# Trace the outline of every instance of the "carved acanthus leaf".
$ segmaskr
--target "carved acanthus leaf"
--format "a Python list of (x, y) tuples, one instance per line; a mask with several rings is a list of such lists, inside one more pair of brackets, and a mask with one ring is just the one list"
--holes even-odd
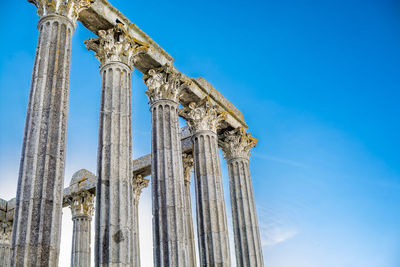
[(142, 177), (144, 176), (141, 175), (134, 175), (131, 181), (132, 181), (132, 187), (136, 201), (138, 201), (143, 188), (145, 188), (148, 186), (149, 180)]
[(84, 9), (89, 8), (91, 4), (95, 2), (95, 0), (27, 0), (34, 4), (37, 8), (37, 12), (40, 17), (46, 16), (47, 15), (56, 14), (64, 16), (70, 19), (75, 23), (78, 18), (80, 12)]
[(193, 135), (194, 133), (201, 131), (211, 131), (215, 133), (217, 132), (221, 125), (221, 122), (226, 119), (226, 113), (219, 111), (218, 107), (213, 105), (208, 96), (196, 104), (195, 102), (190, 103), (188, 106), (180, 110), (179, 111), (179, 115), (187, 120), (187, 123)]
[(12, 228), (13, 226), (12, 221), (0, 221), (0, 243), (5, 244), (10, 244), (11, 242)]
[(93, 38), (85, 40), (84, 42), (88, 50), (94, 51), (96, 56), (100, 62), (102, 66), (110, 62), (121, 62), (127, 65), (132, 69), (137, 55), (146, 52), (149, 46), (135, 39), (128, 34), (121, 24), (117, 24), (115, 27), (106, 31), (101, 29), (98, 33), (99, 38)]
[(71, 197), (69, 198), (69, 202), (71, 210), (72, 215), (73, 217), (78, 216), (87, 216), (91, 217), (93, 215), (94, 209), (94, 199), (95, 195), (85, 190), (83, 190), (83, 191), (71, 193)]
[(192, 153), (184, 153), (182, 156), (183, 165), (184, 177), (185, 183), (189, 183), (190, 185), (190, 180), (191, 172), (193, 168), (194, 164), (193, 155)]
[(149, 69), (148, 74), (143, 76), (143, 79), (148, 88), (145, 94), (148, 96), (150, 104), (154, 103), (156, 101), (164, 99), (167, 100), (171, 100), (178, 103), (180, 98), (182, 89), (188, 86), (191, 82), (169, 64), (167, 64), (162, 67), (155, 69)]
[(225, 158), (228, 160), (236, 158), (249, 158), (251, 153), (251, 149), (256, 145), (258, 140), (256, 138), (252, 137), (250, 133), (247, 133), (243, 127), (239, 127), (234, 130), (225, 132), (221, 141), (220, 144)]

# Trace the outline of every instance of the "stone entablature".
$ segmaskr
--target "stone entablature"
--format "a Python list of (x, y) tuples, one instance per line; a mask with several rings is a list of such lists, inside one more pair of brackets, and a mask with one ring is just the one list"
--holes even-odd
[(73, 174), (70, 184), (69, 188), (69, 195), (63, 197), (71, 209), (72, 217), (87, 216), (90, 218), (93, 216), (94, 209), (94, 205), (95, 189), (88, 189), (86, 188), (88, 184), (95, 185), (96, 181), (96, 176), (89, 171), (85, 169), (81, 169)]

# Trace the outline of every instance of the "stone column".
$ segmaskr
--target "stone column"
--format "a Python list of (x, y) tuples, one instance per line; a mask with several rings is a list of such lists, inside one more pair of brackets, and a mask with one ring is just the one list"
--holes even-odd
[(63, 187), (68, 105), (71, 44), (71, 40), (75, 27), (75, 22), (80, 11), (90, 5), (90, 0), (28, 0), (36, 6), (40, 19), (38, 25), (39, 33), (27, 112), (18, 183), (14, 227), (12, 239), (13, 257), (11, 266), (56, 266), (58, 262), (61, 224), (62, 194)]
[(217, 111), (216, 107), (212, 105), (209, 99), (205, 98), (197, 104), (191, 102), (188, 107), (181, 110), (180, 115), (185, 118), (192, 132), (193, 151), (195, 171), (195, 182), (197, 206), (197, 223), (201, 266), (230, 266), (230, 258), (228, 232), (226, 213), (218, 147), (217, 128), (224, 116)]
[(224, 138), (221, 144), (224, 155), (228, 165), (229, 172), (230, 190), (232, 214), (236, 253), (237, 267), (254, 266), (264, 266), (263, 257), (256, 211), (252, 184), (250, 174), (249, 163), (250, 149), (257, 144), (257, 139), (253, 137), (242, 128), (238, 128), (224, 133)]
[(101, 96), (97, 178), (96, 201), (95, 266), (134, 266), (134, 260), (133, 253), (134, 247), (132, 223), (133, 218), (131, 202), (133, 192), (131, 182), (132, 134), (131, 89), (131, 74), (135, 56), (143, 47), (135, 42), (126, 32), (119, 23), (115, 28), (105, 31), (101, 29), (98, 33), (99, 37), (86, 40), (85, 43), (88, 49), (95, 51), (95, 55), (101, 63), (102, 91)]
[(169, 64), (163, 67), (149, 70), (148, 74), (143, 77), (148, 89), (146, 93), (150, 101), (152, 117), (152, 172), (153, 226), (154, 266), (189, 266), (188, 255), (186, 229), (186, 223), (184, 199), (184, 181), (182, 165), (182, 154), (181, 143), (179, 134), (178, 111), (178, 104), (180, 92), (185, 83), (181, 82), (183, 78)]
[[(11, 267), (11, 258), (12, 254), (11, 247), (11, 238), (13, 223), (13, 218), (14, 217), (9, 214), (8, 215), (6, 210), (0, 210), (0, 266), (5, 267)], [(7, 203), (6, 201), (3, 202)]]
[(187, 228), (188, 248), (189, 266), (193, 267), (197, 266), (196, 256), (195, 243), (195, 238), (194, 234), (192, 214), (191, 199), (190, 187), (191, 173), (194, 165), (193, 160), (193, 154), (184, 153), (182, 157), (183, 163), (184, 176), (185, 196), (185, 206), (186, 220)]
[(139, 221), (138, 208), (140, 196), (143, 188), (147, 187), (149, 182), (149, 180), (142, 177), (142, 175), (135, 175), (132, 179), (133, 196), (132, 200), (133, 202), (132, 207), (133, 205), (133, 224), (134, 246), (133, 250), (134, 260), (134, 266), (136, 267), (140, 267), (141, 264), (140, 259), (140, 246), (139, 225)]
[(71, 256), (71, 267), (90, 267), (91, 255), (90, 247), (91, 243), (91, 223), (93, 214), (94, 206), (94, 194), (93, 194), (85, 190), (79, 192), (75, 192), (71, 194), (70, 205), (73, 223), (72, 251)]

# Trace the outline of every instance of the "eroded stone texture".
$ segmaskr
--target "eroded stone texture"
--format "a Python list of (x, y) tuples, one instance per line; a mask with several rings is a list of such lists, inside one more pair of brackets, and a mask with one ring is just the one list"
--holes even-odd
[(148, 89), (146, 93), (150, 101), (152, 117), (152, 180), (153, 226), (154, 266), (188, 266), (188, 255), (185, 211), (184, 198), (185, 194), (184, 187), (184, 181), (182, 165), (182, 151), (179, 133), (178, 112), (178, 102), (180, 93), (183, 87), (188, 86), (171, 66), (167, 65), (161, 68), (149, 70), (148, 75), (143, 76)]
[(89, 8), (94, 1), (92, 0), (27, 0), (36, 6), (39, 17), (43, 17), (53, 15), (61, 15), (67, 18), (74, 23), (78, 20), (79, 13), (85, 9)]
[(11, 266), (11, 240), (12, 226), (12, 222), (11, 222), (0, 220), (0, 266), (8, 267)]
[(11, 249), (11, 239), (13, 223), (13, 218), (14, 212), (8, 206), (8, 202), (0, 198), (0, 266), (5, 267), (11, 267), (11, 258), (12, 254)]
[(95, 175), (86, 170), (82, 169), (74, 174), (70, 183), (70, 188), (71, 192), (67, 200), (70, 206), (72, 216), (73, 224), (72, 249), (71, 256), (71, 267), (90, 267), (91, 255), (91, 223), (94, 210), (94, 199), (95, 195), (82, 187), (83, 184), (87, 181), (92, 181), (96, 179)]
[(134, 240), (133, 238), (134, 244), (133, 256), (134, 258), (134, 266), (136, 267), (140, 267), (141, 263), (140, 262), (140, 247), (139, 224), (139, 216), (138, 212), (139, 210), (138, 208), (140, 196), (143, 188), (147, 187), (149, 182), (149, 180), (142, 177), (142, 175), (134, 175), (132, 179), (133, 196), (132, 200), (133, 204), (132, 203), (133, 211), (133, 228)]
[(38, 26), (39, 35), (35, 58), (27, 115), (19, 175), (16, 203), (15, 218), (12, 241), (13, 253), (12, 266), (57, 266), (59, 254), (62, 200), (68, 106), (71, 41), (75, 26), (75, 21), (80, 11), (91, 4), (87, 1), (73, 0), (68, 1), (56, 0), (31, 0), (37, 7), (40, 18)]
[(231, 203), (234, 234), (236, 253), (236, 258), (237, 266), (243, 267), (248, 266), (264, 266), (261, 243), (252, 185), (249, 166), (250, 149), (257, 144), (257, 140), (248, 133), (242, 128), (238, 128), (232, 131), (225, 132), (223, 140), (221, 144), (224, 155), (228, 165), (229, 174)]
[(96, 193), (96, 217), (95, 266), (134, 266), (133, 213), (132, 201), (133, 193), (131, 182), (132, 172), (132, 137), (131, 84), (132, 63), (138, 49), (138, 44), (131, 40), (120, 26), (106, 31), (99, 32), (99, 38), (90, 39), (85, 41), (87, 48), (94, 51), (101, 64), (102, 88), (100, 114), (99, 147), (98, 152), (98, 169)]
[(209, 99), (205, 98), (197, 104), (192, 102), (187, 107), (180, 111), (180, 115), (185, 118), (192, 132), (193, 152), (195, 171), (195, 178), (197, 217), (197, 224), (201, 266), (230, 266), (230, 258), (228, 232), (226, 213), (220, 164), (218, 149), (218, 139), (216, 133), (220, 122), (225, 117), (210, 103)]
[(191, 198), (190, 187), (191, 173), (194, 165), (192, 153), (184, 153), (182, 156), (184, 175), (185, 197), (185, 206), (186, 220), (187, 228), (188, 250), (189, 266), (193, 267), (197, 265), (195, 245), (195, 239), (193, 225)]

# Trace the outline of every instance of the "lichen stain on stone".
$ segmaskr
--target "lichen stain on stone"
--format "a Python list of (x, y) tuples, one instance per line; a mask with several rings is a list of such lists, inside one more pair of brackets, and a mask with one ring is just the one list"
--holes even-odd
[(125, 239), (121, 230), (117, 231), (113, 236), (113, 240), (117, 243), (121, 243), (120, 242), (124, 241), (124, 239)]

